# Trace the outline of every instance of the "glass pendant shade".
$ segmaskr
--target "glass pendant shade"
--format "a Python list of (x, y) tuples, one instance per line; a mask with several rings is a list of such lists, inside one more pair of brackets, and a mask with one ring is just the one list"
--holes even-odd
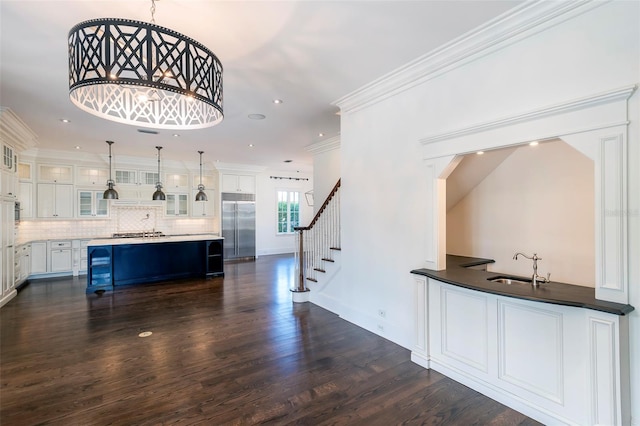
[(158, 152), (157, 157), (158, 155), (158, 181), (156, 184), (156, 191), (153, 193), (152, 200), (166, 200), (166, 196), (162, 190), (162, 185), (160, 181), (160, 150), (163, 148), (159, 146), (155, 146)]
[(196, 194), (195, 201), (208, 201), (207, 196), (204, 191), (205, 187), (202, 183), (202, 157), (203, 151), (198, 151), (198, 152), (200, 156), (200, 182), (197, 188), (198, 188), (198, 193)]
[(111, 141), (105, 141), (109, 146), (109, 179), (107, 182), (108, 189), (103, 193), (103, 199), (118, 199), (119, 197), (117, 191), (113, 188), (116, 183), (112, 180), (112, 176), (111, 174), (112, 170), (111, 157), (112, 159), (111, 150), (111, 145), (115, 142)]

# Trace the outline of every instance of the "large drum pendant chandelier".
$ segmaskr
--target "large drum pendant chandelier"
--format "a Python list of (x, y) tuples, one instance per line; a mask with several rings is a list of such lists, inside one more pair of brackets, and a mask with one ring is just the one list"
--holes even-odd
[(118, 122), (143, 127), (166, 129), (196, 129), (212, 126), (222, 121), (223, 115), (222, 65), (214, 53), (198, 42), (172, 30), (150, 23), (125, 19), (105, 18), (80, 22), (69, 31), (69, 88), (71, 101), (80, 108), (99, 117)]

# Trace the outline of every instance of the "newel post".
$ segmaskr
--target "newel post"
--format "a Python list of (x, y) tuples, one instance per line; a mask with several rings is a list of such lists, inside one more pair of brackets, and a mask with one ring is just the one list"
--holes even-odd
[(309, 300), (309, 289), (305, 287), (304, 266), (304, 227), (294, 228), (298, 233), (299, 239), (299, 266), (298, 283), (296, 287), (291, 290), (293, 298), (293, 302), (297, 303), (308, 302)]

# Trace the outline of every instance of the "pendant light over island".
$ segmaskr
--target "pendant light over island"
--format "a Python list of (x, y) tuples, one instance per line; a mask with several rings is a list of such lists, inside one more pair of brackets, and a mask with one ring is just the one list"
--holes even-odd
[(204, 191), (205, 188), (202, 182), (202, 157), (203, 151), (198, 151), (198, 152), (200, 156), (200, 180), (199, 184), (197, 188), (198, 189), (198, 193), (196, 194), (195, 201), (207, 201), (207, 196), (205, 192)]
[(152, 200), (164, 200), (167, 198), (162, 190), (161, 176), (160, 167), (160, 150), (163, 148), (160, 146), (156, 146), (157, 151), (158, 151), (157, 155), (158, 169), (158, 180), (156, 183), (156, 191), (153, 193)]
[(115, 142), (111, 141), (105, 141), (109, 146), (109, 179), (107, 182), (108, 189), (103, 193), (103, 199), (118, 199), (119, 197), (117, 192), (114, 188), (115, 183), (112, 179), (112, 170), (111, 157), (112, 159), (111, 150), (111, 145)]

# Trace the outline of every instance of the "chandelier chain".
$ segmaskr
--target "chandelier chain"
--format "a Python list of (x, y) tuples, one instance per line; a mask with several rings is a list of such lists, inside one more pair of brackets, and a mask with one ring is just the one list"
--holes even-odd
[(155, 0), (151, 0), (152, 5), (150, 9), (151, 15), (151, 23), (155, 24), (155, 10), (156, 12)]

